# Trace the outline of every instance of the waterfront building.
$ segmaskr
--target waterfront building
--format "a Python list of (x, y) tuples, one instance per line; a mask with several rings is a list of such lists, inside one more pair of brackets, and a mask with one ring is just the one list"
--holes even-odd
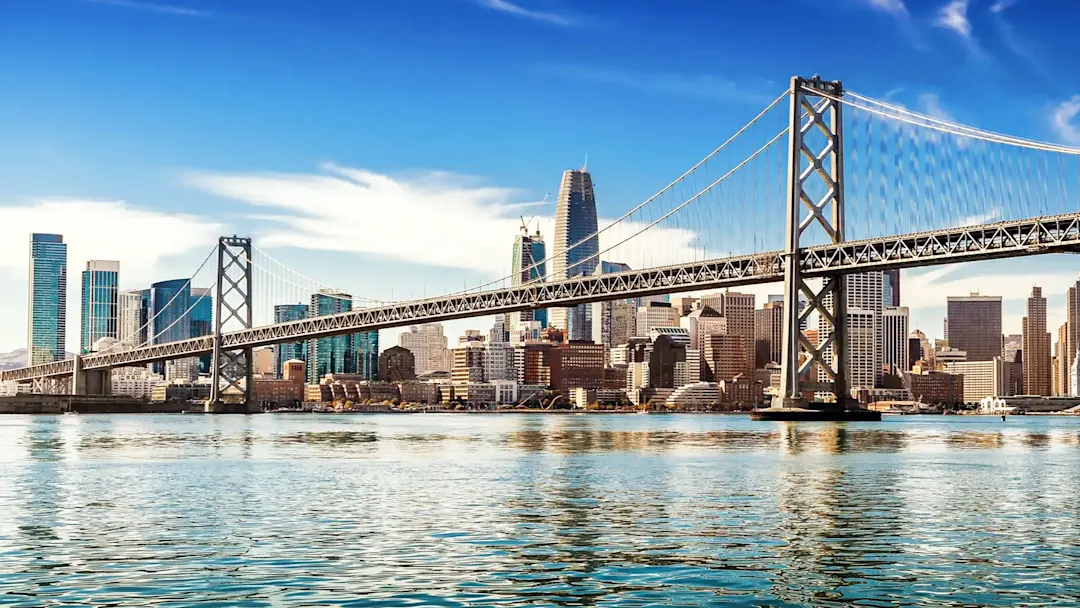
[(914, 397), (923, 404), (930, 405), (956, 405), (964, 403), (964, 375), (944, 372), (931, 371), (926, 373), (919, 373), (909, 372), (905, 374), (906, 384)]
[(409, 350), (414, 355), (416, 370), (416, 374), (421, 375), (436, 371), (449, 372), (453, 361), (452, 351), (448, 347), (448, 341), (444, 334), (443, 325), (436, 323), (410, 326), (408, 331), (401, 333), (398, 337), (398, 345)]
[(393, 383), (416, 379), (415, 366), (415, 358), (409, 350), (399, 346), (393, 346), (382, 352), (379, 356), (379, 378), (384, 381)]
[(782, 355), (782, 336), (784, 320), (784, 307), (782, 299), (778, 301), (769, 301), (764, 304), (762, 309), (754, 310), (754, 317), (755, 364), (757, 368), (761, 368), (770, 363), (780, 362)]
[(721, 392), (721, 402), (727, 407), (739, 409), (743, 409), (760, 407), (764, 402), (764, 386), (750, 377), (740, 375), (730, 380), (725, 380), (718, 382)]
[(947, 298), (947, 331), (946, 336), (949, 346), (967, 352), (969, 361), (989, 361), (1002, 355), (1002, 300), (1000, 296), (987, 296), (973, 293), (968, 296), (951, 296)]
[[(598, 265), (599, 244), (595, 193), (590, 175), (584, 168), (565, 171), (556, 203), (556, 216), (552, 270), (553, 280), (563, 280), (578, 276), (591, 275)], [(584, 304), (568, 308), (561, 307), (550, 309), (549, 324), (566, 331), (566, 340), (591, 340), (591, 308)]]
[(963, 401), (968, 404), (977, 404), (987, 397), (1009, 395), (1009, 368), (1000, 356), (990, 361), (976, 361), (954, 362), (946, 364), (943, 371), (963, 376)]
[(910, 368), (909, 308), (905, 307), (899, 307), (887, 306), (882, 309), (882, 324), (883, 364), (890, 375), (899, 375)]
[[(355, 374), (357, 370), (357, 358), (354, 334), (308, 340), (307, 376), (308, 384), (315, 384), (328, 374)], [(312, 295), (308, 311), (308, 318), (337, 314), (352, 311), (352, 296), (342, 291), (330, 289), (322, 289)]]
[[(307, 361), (307, 342), (295, 342), (275, 345), (275, 373), (278, 378), (283, 376), (285, 362), (291, 360)], [(296, 303), (298, 304), (280, 304), (274, 306), (274, 323), (283, 323), (302, 320), (307, 318), (308, 310), (308, 304)]]
[(63, 243), (62, 235), (33, 233), (30, 240), (27, 366), (63, 360), (66, 355), (67, 256), (67, 245)]
[[(186, 314), (190, 305), (190, 279), (173, 279), (152, 284), (149, 290), (149, 302), (147, 311), (151, 320), (148, 329), (148, 336), (150, 344), (160, 344), (188, 339), (191, 335), (191, 316)], [(155, 373), (164, 374), (167, 380), (174, 378), (187, 378), (191, 377), (190, 362), (171, 361), (169, 366), (159, 362), (152, 365)], [(196, 358), (196, 376), (198, 363)]]
[(1074, 357), (1072, 367), (1070, 368), (1069, 383), (1070, 390), (1069, 391), (1069, 395), (1075, 397), (1080, 395), (1080, 357)]
[(489, 382), (495, 381), (512, 380), (517, 380), (517, 373), (515, 365), (515, 347), (508, 342), (489, 342), (485, 346), (483, 358), (484, 379)]
[(453, 366), (451, 370), (451, 380), (454, 385), (465, 385), (485, 382), (484, 367), (485, 344), (482, 337), (475, 339), (466, 339), (470, 337), (465, 335), (464, 339), (459, 339), (459, 343), (453, 352)]
[(96, 341), (102, 338), (118, 338), (118, 283), (119, 261), (89, 260), (82, 274), (81, 291), (81, 314), (80, 353), (88, 353)]
[(557, 345), (549, 351), (551, 382), (551, 389), (565, 398), (569, 399), (573, 391), (580, 388), (594, 390), (604, 388), (604, 373), (605, 369), (603, 345), (593, 343), (589, 341), (570, 341)]
[(146, 300), (143, 296), (143, 290), (127, 290), (118, 292), (118, 324), (117, 337), (120, 343), (118, 348), (125, 349), (138, 347), (147, 341), (147, 329), (145, 325), (148, 318)]
[(666, 400), (667, 407), (677, 407), (689, 409), (701, 409), (718, 407), (722, 398), (719, 385), (713, 382), (698, 381), (677, 388)]
[(670, 303), (662, 302), (652, 302), (638, 308), (636, 312), (636, 324), (635, 335), (640, 337), (647, 336), (651, 328), (656, 327), (669, 327), (678, 325), (678, 321), (675, 312)]
[[(534, 234), (528, 234), (527, 226), (523, 224), (521, 228), (522, 234), (516, 236), (512, 253), (511, 286), (517, 286), (534, 282), (543, 282), (546, 278), (546, 249), (544, 240), (538, 228)], [(545, 309), (514, 312), (506, 315), (506, 326), (511, 329), (516, 323), (538, 321), (542, 327), (546, 327), (548, 320), (548, 311)]]
[(1027, 301), (1027, 314), (1022, 320), (1023, 349), (1023, 379), (1024, 393), (1028, 395), (1049, 396), (1051, 387), (1050, 350), (1050, 336), (1046, 329), (1046, 301), (1042, 294), (1041, 288), (1036, 286)]
[[(844, 346), (847, 360), (846, 378), (850, 396), (855, 397), (861, 389), (871, 389), (880, 385), (883, 373), (883, 348), (881, 327), (883, 304), (883, 279), (880, 271), (847, 275), (842, 279), (846, 281), (847, 340)], [(832, 326), (820, 315), (818, 321), (818, 338), (824, 342), (832, 333)], [(833, 356), (832, 346), (824, 349), (823, 356), (826, 361), (831, 361)], [(831, 292), (823, 298), (824, 305), (831, 310), (833, 305)], [(818, 380), (824, 382), (831, 381), (824, 370), (818, 369)]]
[(124, 395), (139, 399), (150, 399), (155, 386), (165, 382), (163, 376), (154, 373), (146, 367), (124, 367), (111, 370), (110, 385), (110, 395)]

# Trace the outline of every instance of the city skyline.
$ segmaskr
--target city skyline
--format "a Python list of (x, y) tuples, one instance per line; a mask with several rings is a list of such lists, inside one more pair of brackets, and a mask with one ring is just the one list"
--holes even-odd
[[(381, 299), (421, 297), (505, 275), (506, 234), (512, 234), (523, 209), (551, 236), (554, 207), (534, 205), (556, 188), (555, 175), (587, 158), (601, 186), (600, 225), (644, 199), (728, 136), (784, 85), (792, 67), (777, 54), (744, 56), (745, 39), (709, 36), (706, 48), (691, 43), (686, 28), (705, 34), (737, 16), (747, 37), (770, 31), (775, 10), (753, 4), (719, 10), (645, 7), (631, 13), (617, 2), (595, 2), (568, 12), (549, 2), (520, 2), (528, 10), (548, 3), (572, 15), (555, 23), (492, 8), (481, 2), (423, 3), (420, 17), (395, 3), (324, 3), (320, 14), (304, 14), (304, 24), (318, 23), (334, 53), (315, 47), (296, 50), (297, 70), (273, 71), (285, 84), (267, 90), (264, 60), (295, 15), (286, 2), (240, 3), (195, 17), (132, 9), (121, 3), (16, 0), (4, 6), (13, 28), (2, 44), (13, 65), (35, 65), (14, 75), (27, 84), (20, 103), (0, 100), (14, 127), (0, 144), (0, 158), (10, 170), (0, 187), (0, 293), (24, 293), (23, 242), (29, 232), (65, 233), (73, 269), (90, 259), (119, 260), (124, 270), (120, 289), (142, 288), (154, 281), (187, 274), (220, 234), (249, 234), (314, 276), (326, 251), (348, 261), (319, 279), (353, 293)], [(880, 3), (852, 0), (834, 8), (852, 24), (850, 44), (867, 43), (861, 53), (834, 57), (785, 39), (775, 43), (813, 64), (823, 63), (855, 90), (1002, 132), (1067, 143), (1079, 140), (1072, 80), (1048, 77), (1065, 67), (1055, 57), (1074, 56), (1080, 44), (1063, 28), (1078, 7), (1039, 12), (1032, 2), (1011, 3), (995, 13), (987, 3), (973, 4), (948, 28), (933, 25), (943, 2)], [(1050, 302), (1049, 318), (1060, 318), (1060, 296), (1076, 277), (1069, 258), (1047, 257), (1033, 276), (1023, 259), (904, 273), (904, 304), (912, 310), (911, 325), (940, 338), (944, 302), (925, 301), (927, 294), (960, 294), (1003, 284), (1004, 331), (1018, 333), (1029, 284), (1039, 283)], [(428, 218), (412, 230), (424, 247), (396, 248), (401, 217)], [(0, 328), (0, 351), (23, 346), (26, 328)], [(398, 56), (398, 70), (373, 60), (370, 44)], [(1037, 36), (1042, 47), (1037, 61), (1016, 49)], [(188, 47), (192, 37), (206, 42), (189, 55), (174, 56), (167, 49)], [(216, 53), (246, 31), (243, 52)], [(146, 66), (157, 57), (171, 63), (170, 76)], [(16, 319), (26, 318), (25, 302), (4, 303)], [(449, 248), (442, 242), (467, 230), (473, 236)], [(468, 46), (438, 34), (449, 24)], [(537, 91), (573, 91), (541, 103)], [(95, 115), (93, 125), (71, 119), (85, 111)], [(490, 74), (505, 76), (503, 85), (490, 91)], [(70, 330), (66, 349), (77, 351), (77, 336)], [(617, 260), (641, 268), (639, 254)], [(92, 83), (79, 76), (88, 72), (108, 76)], [(468, 153), (463, 153), (459, 132), (469, 132)], [(342, 65), (364, 73), (361, 85)], [(1021, 91), (1007, 84), (1018, 78), (1028, 84)], [(67, 316), (73, 319), (78, 309), (69, 297)], [(306, 91), (302, 104), (290, 91)], [(108, 34), (115, 47), (98, 44)]]

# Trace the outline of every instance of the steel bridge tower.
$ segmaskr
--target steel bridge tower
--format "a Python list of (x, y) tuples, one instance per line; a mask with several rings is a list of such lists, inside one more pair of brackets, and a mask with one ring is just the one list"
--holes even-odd
[[(804, 407), (813, 399), (812, 393), (831, 392), (836, 396), (837, 403), (846, 405), (850, 398), (847, 382), (846, 281), (841, 274), (825, 276), (820, 289), (813, 288), (801, 277), (801, 248), (815, 243), (804, 242), (817, 231), (823, 232), (828, 242), (838, 244), (844, 241), (844, 184), (842, 114), (843, 87), (840, 81), (825, 81), (816, 76), (810, 79), (796, 77), (791, 80), (786, 237), (784, 256), (784, 293), (785, 299), (782, 347), (781, 394), (773, 399), (773, 407), (793, 408)], [(815, 311), (820, 318), (819, 328), (827, 330), (828, 336), (819, 334), (818, 344), (811, 344), (802, 332), (802, 326)], [(818, 368), (827, 381), (820, 381), (816, 375)], [(807, 356), (800, 364), (800, 352)], [(807, 299), (805, 308), (801, 302), (803, 296)]]
[(219, 238), (214, 321), (214, 337), (211, 367), (211, 394), (205, 408), (208, 413), (251, 413), (258, 410), (253, 393), (252, 362), (252, 349), (226, 350), (221, 347), (222, 334), (228, 330), (249, 329), (253, 326), (252, 287), (252, 250), (251, 239), (233, 236)]

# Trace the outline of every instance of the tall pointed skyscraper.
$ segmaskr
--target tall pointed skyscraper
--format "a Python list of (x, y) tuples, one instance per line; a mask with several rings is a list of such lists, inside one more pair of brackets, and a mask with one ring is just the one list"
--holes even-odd
[[(578, 276), (592, 275), (598, 264), (599, 240), (595, 234), (598, 228), (595, 194), (590, 174), (584, 168), (577, 170), (569, 170), (564, 172), (557, 200), (556, 219), (552, 265), (554, 280), (562, 280)], [(550, 325), (566, 330), (567, 340), (590, 340), (592, 331), (589, 305), (580, 305), (576, 307), (551, 309)]]

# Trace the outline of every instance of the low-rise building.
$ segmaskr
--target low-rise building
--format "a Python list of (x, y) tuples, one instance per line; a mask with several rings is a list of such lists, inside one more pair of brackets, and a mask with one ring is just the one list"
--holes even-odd
[(156, 402), (183, 402), (204, 401), (210, 398), (210, 393), (211, 385), (206, 383), (190, 383), (176, 382), (174, 383), (159, 383), (153, 388), (151, 396), (151, 401)]
[(908, 386), (913, 396), (920, 402), (930, 405), (943, 405), (950, 406), (964, 403), (964, 376), (960, 374), (952, 374), (944, 372), (929, 372), (920, 374), (912, 373), (905, 374)]
[(685, 385), (676, 389), (666, 400), (667, 406), (688, 409), (714, 409), (720, 406), (722, 399), (720, 387), (716, 383), (704, 381)]
[(431, 382), (407, 381), (409, 382), (402, 382), (399, 386), (402, 402), (407, 403), (432, 404), (441, 403), (440, 384)]
[(722, 394), (721, 400), (722, 404), (733, 406), (737, 408), (756, 408), (764, 403), (764, 387), (761, 383), (744, 376), (740, 375), (730, 380), (725, 380), (718, 383)]

